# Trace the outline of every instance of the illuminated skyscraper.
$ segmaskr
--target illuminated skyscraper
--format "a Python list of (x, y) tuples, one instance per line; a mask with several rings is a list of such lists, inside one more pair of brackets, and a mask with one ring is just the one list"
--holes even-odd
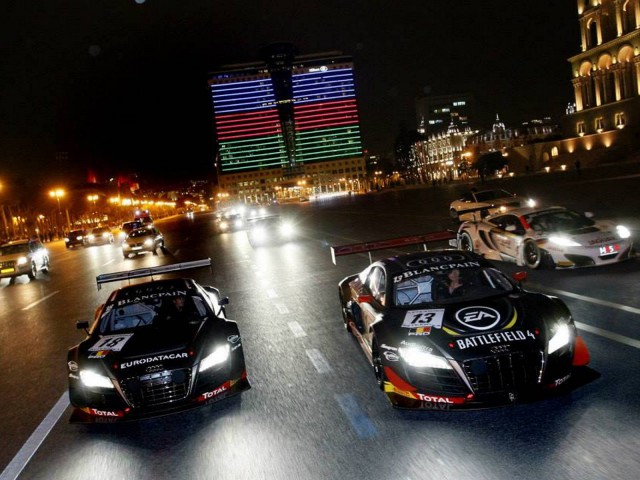
[(229, 65), (209, 75), (219, 153), (218, 164), (220, 187), (232, 195), (248, 201), (260, 201), (275, 197), (301, 196), (300, 185), (316, 194), (343, 188), (351, 180), (362, 181), (365, 175), (352, 58), (337, 52), (308, 55), (296, 55), (296, 48), (290, 44), (273, 44), (263, 51), (263, 61), (236, 65)]

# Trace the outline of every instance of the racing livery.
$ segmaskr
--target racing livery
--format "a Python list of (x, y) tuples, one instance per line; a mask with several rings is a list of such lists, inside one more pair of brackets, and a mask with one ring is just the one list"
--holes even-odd
[[(71, 423), (115, 422), (162, 415), (208, 404), (249, 389), (241, 336), (236, 322), (226, 318), (225, 309), (228, 299), (212, 286), (202, 286), (191, 278), (153, 279), (113, 290), (105, 303), (98, 308), (92, 325), (85, 321), (77, 323), (78, 328), (85, 329), (88, 335), (81, 343), (69, 349), (67, 362), (69, 398), (74, 410), (70, 419)], [(211, 266), (210, 259), (100, 275), (96, 277), (98, 288), (105, 283)]]
[[(436, 249), (402, 254), (373, 262), (362, 272), (348, 276), (339, 282), (338, 291), (344, 325), (357, 339), (372, 366), (377, 382), (394, 407), (442, 410), (486, 407), (539, 398), (546, 393), (567, 387), (576, 367), (588, 365), (590, 353), (578, 333), (569, 309), (559, 298), (525, 290), (521, 285), (527, 272), (519, 272), (511, 279), (485, 259), (471, 252), (451, 249)], [(332, 247), (334, 257), (359, 251), (358, 244)], [(361, 244), (364, 248), (377, 249), (374, 243)], [(397, 240), (397, 244), (409, 245), (410, 241)]]
[(459, 227), (456, 240), (450, 241), (450, 246), (475, 252), (490, 260), (500, 260), (531, 268), (571, 268), (604, 265), (618, 262), (631, 258), (633, 244), (628, 228), (608, 220), (593, 220), (590, 214), (584, 214), (562, 207), (557, 206), (545, 208), (523, 208), (490, 215), (480, 220), (463, 222)]

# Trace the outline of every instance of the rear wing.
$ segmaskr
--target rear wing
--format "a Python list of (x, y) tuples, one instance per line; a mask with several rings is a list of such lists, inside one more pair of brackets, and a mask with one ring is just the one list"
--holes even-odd
[(336, 246), (331, 246), (332, 261), (336, 265), (336, 257), (358, 253), (367, 252), (369, 255), (369, 261), (372, 262), (371, 251), (388, 249), (420, 244), (423, 245), (424, 250), (428, 250), (426, 244), (440, 241), (444, 241), (457, 238), (456, 232), (448, 230), (449, 231), (432, 232), (420, 235), (416, 235), (362, 243), (358, 243)]
[(111, 282), (127, 280), (135, 278), (147, 277), (157, 275), (179, 271), (197, 268), (207, 267), (211, 268), (212, 265), (211, 258), (205, 259), (186, 262), (138, 269), (126, 271), (103, 274), (96, 276), (97, 289), (100, 290), (102, 284)]

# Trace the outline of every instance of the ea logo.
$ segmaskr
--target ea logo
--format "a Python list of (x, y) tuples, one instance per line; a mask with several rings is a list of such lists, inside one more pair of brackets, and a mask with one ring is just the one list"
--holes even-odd
[(466, 327), (476, 330), (487, 330), (492, 328), (498, 324), (500, 320), (500, 315), (495, 309), (488, 307), (477, 306), (473, 307), (466, 307), (456, 312), (456, 320)]

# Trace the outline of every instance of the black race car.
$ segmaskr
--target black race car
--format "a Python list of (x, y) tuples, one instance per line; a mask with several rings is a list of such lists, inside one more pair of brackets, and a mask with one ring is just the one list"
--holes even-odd
[[(543, 394), (567, 385), (577, 366), (585, 366), (589, 361), (589, 352), (577, 331), (570, 311), (559, 298), (527, 291), (521, 285), (527, 273), (518, 271), (511, 280), (490, 262), (471, 252), (451, 249), (426, 250), (421, 252), (401, 254), (373, 262), (361, 272), (344, 278), (338, 285), (339, 298), (345, 327), (355, 335), (372, 365), (378, 383), (395, 407), (442, 410), (485, 407), (538, 398)], [(337, 256), (379, 249), (385, 249), (447, 239), (452, 232), (435, 232), (427, 235), (332, 247), (334, 264)]]
[[(208, 404), (249, 389), (241, 336), (236, 322), (226, 318), (225, 309), (228, 300), (214, 287), (201, 285), (191, 278), (152, 279), (113, 290), (106, 302), (97, 309), (94, 322), (89, 329), (89, 322), (78, 322), (76, 327), (87, 330), (88, 337), (68, 351), (69, 402), (75, 407), (70, 419), (71, 423), (115, 422), (162, 415)], [(158, 275), (194, 268), (211, 267), (210, 259), (100, 275), (96, 277), (98, 288), (104, 283)]]

